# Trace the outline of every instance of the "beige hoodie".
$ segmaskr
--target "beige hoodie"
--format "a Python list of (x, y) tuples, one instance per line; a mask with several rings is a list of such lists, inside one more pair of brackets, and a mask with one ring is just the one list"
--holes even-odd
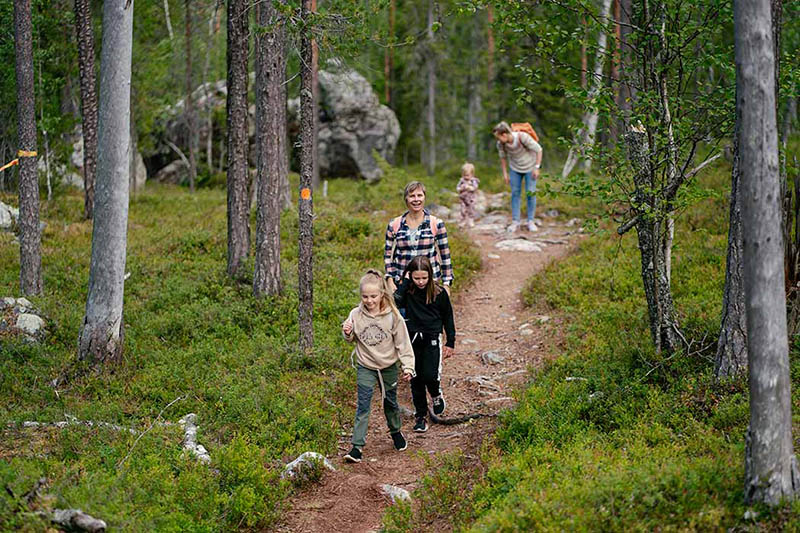
[(349, 342), (356, 344), (357, 362), (367, 368), (374, 370), (382, 370), (392, 365), (399, 359), (404, 372), (414, 375), (415, 363), (413, 350), (404, 320), (398, 316), (389, 308), (372, 316), (361, 304), (350, 312), (347, 320), (352, 321), (353, 327), (349, 335), (343, 334), (344, 338)]

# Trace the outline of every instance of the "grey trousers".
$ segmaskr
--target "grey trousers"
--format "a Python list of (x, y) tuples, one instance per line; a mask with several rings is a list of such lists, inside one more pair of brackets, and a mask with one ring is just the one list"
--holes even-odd
[(401, 419), (397, 400), (398, 362), (391, 366), (381, 370), (379, 375), (379, 371), (369, 369), (360, 365), (357, 366), (357, 380), (358, 402), (352, 439), (351, 443), (359, 448), (365, 446), (372, 396), (376, 385), (380, 386), (382, 380), (383, 386), (383, 408), (390, 434), (399, 432), (401, 428)]

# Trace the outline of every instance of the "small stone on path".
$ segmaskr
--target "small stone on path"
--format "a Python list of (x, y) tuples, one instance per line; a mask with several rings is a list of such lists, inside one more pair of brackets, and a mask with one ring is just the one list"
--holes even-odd
[(502, 250), (511, 251), (534, 252), (541, 252), (542, 248), (539, 244), (523, 239), (509, 239), (500, 241), (495, 244), (495, 247)]
[(481, 354), (481, 360), (483, 364), (488, 365), (493, 365), (501, 363), (504, 361), (504, 357), (500, 355), (495, 351), (489, 351)]
[(387, 495), (391, 499), (392, 503), (397, 503), (400, 501), (410, 501), (411, 497), (409, 492), (403, 488), (392, 485), (386, 484), (381, 484), (380, 487), (383, 494)]
[(489, 260), (490, 259), (500, 259), (501, 257), (501, 256), (496, 254), (490, 253), (488, 255)]

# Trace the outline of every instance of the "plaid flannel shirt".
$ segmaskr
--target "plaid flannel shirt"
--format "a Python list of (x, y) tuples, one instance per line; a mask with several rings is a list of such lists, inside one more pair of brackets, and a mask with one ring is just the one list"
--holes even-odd
[[(429, 212), (425, 210), (424, 221), (419, 225), (420, 235), (416, 247), (411, 244), (408, 237), (409, 228), (406, 222), (407, 212), (402, 215), (400, 226), (395, 234), (393, 230), (391, 220), (387, 227), (385, 238), (384, 263), (386, 273), (394, 279), (395, 283), (399, 286), (402, 274), (406, 266), (415, 256), (424, 255), (430, 259), (433, 267), (434, 278), (446, 285), (451, 285), (453, 280), (453, 271), (447, 233), (444, 222), (439, 219), (435, 238), (431, 229)], [(439, 252), (437, 256), (437, 247)]]

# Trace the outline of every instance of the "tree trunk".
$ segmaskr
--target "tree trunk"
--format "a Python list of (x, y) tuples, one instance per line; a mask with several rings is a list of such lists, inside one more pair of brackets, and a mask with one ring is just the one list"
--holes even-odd
[[(312, 88), (313, 94), (313, 112), (314, 116), (313, 125), (314, 129), (312, 139), (312, 156), (313, 160), (312, 171), (312, 188), (317, 191), (321, 184), (319, 164), (318, 143), (318, 121), (319, 111), (318, 107), (319, 95), (318, 72), (319, 64), (319, 57), (318, 44), (312, 31), (311, 38), (311, 48), (312, 52), (311, 61)], [(311, 0), (310, 10), (313, 15), (317, 12), (317, 0)]]
[(39, 226), (39, 194), (36, 151), (37, 147), (34, 93), (34, 75), (32, 41), (31, 0), (15, 0), (14, 5), (14, 16), (16, 59), (16, 73), (19, 163), (19, 208), (20, 282), (21, 292), (26, 295), (37, 295), (42, 293), (41, 234)]
[(490, 96), (493, 88), (494, 74), (494, 61), (495, 43), (493, 29), (494, 17), (493, 6), (490, 2), (487, 6), (487, 86)]
[(187, 124), (189, 151), (189, 185), (191, 193), (195, 191), (195, 184), (197, 176), (196, 160), (197, 140), (197, 135), (192, 94), (193, 89), (192, 74), (192, 49), (191, 4), (191, 0), (185, 0), (184, 4), (185, 14), (185, 32), (186, 66), (185, 79), (186, 86), (185, 113)]
[[(562, 172), (562, 177), (567, 177), (571, 172), (582, 155), (584, 159), (584, 171), (588, 171), (591, 166), (591, 156), (586, 153), (591, 150), (594, 143), (596, 130), (599, 117), (598, 112), (591, 102), (601, 90), (603, 85), (603, 72), (605, 61), (607, 34), (601, 29), (598, 35), (592, 83), (592, 87), (588, 94), (589, 108), (583, 115), (583, 127), (579, 130), (576, 142), (570, 150)], [(608, 20), (612, 0), (603, 0), (600, 21), (604, 22)]]
[(227, 156), (228, 160), (227, 181), (227, 219), (228, 233), (227, 274), (233, 278), (241, 275), (250, 247), (248, 180), (248, 129), (247, 125), (248, 103), (248, 17), (247, 12), (248, 0), (229, 0), (227, 8), (227, 134)]
[(76, 34), (77, 39), (81, 102), (82, 126), (82, 131), (84, 143), (84, 163), (83, 167), (85, 196), (84, 201), (84, 216), (87, 220), (93, 217), (93, 209), (97, 154), (97, 101), (95, 85), (95, 60), (94, 39), (90, 0), (75, 0)]
[(479, 86), (474, 76), (468, 74), (467, 81), (468, 98), (467, 113), (467, 158), (471, 161), (476, 160), (477, 156), (476, 131), (476, 125), (479, 121), (480, 107), (480, 97)]
[(97, 367), (119, 359), (122, 353), (124, 333), (123, 320), (123, 305), (129, 195), (130, 98), (133, 16), (133, 0), (105, 0), (103, 8), (103, 30), (102, 34), (97, 179), (88, 292), (85, 316), (79, 342), (79, 358)]
[(716, 379), (726, 379), (747, 371), (747, 325), (745, 311), (744, 286), (742, 269), (743, 263), (742, 255), (743, 251), (741, 213), (740, 176), (738, 138), (741, 118), (737, 111), (734, 139), (730, 202), (729, 226), (725, 284), (723, 293), (722, 318), (715, 360), (714, 373)]
[(209, 83), (208, 76), (213, 47), (213, 38), (215, 31), (215, 21), (220, 3), (215, 3), (208, 21), (208, 31), (205, 51), (206, 51), (203, 68), (202, 81), (205, 89), (206, 107), (206, 125), (208, 133), (206, 137), (206, 158), (210, 175), (214, 173), (213, 148), (213, 107), (210, 103)]
[(629, 71), (633, 61), (632, 58), (633, 52), (632, 47), (629, 41), (632, 30), (631, 26), (632, 14), (632, 0), (618, 0), (618, 5), (620, 13), (619, 35), (620, 43), (620, 57), (618, 90), (616, 96), (617, 105), (621, 113), (622, 125), (621, 131), (627, 131), (629, 124), (629, 117), (631, 110), (632, 102), (635, 97), (635, 91), (633, 82), (634, 72)]
[(776, 106), (775, 101), (775, 63), (769, 0), (734, 0), (734, 37), (736, 62), (737, 108), (742, 120), (738, 132), (742, 198), (745, 298), (748, 338), (750, 395), (750, 425), (748, 429), (745, 462), (745, 495), (748, 503), (763, 503), (774, 506), (786, 499), (793, 499), (800, 480), (793, 451), (789, 365), (783, 268), (783, 249), (781, 236), (781, 217)]
[(286, 67), (286, 36), (285, 21), (272, 3), (268, 2), (261, 5), (258, 15), (258, 25), (270, 31), (256, 36), (256, 136), (258, 199), (254, 282), (253, 289), (255, 297), (278, 294), (281, 290), (280, 242), (281, 184), (286, 177), (281, 174), (283, 154), (276, 140), (285, 139), (286, 133), (285, 113), (280, 112), (286, 107), (284, 87)]
[(384, 65), (384, 88), (386, 105), (390, 107), (391, 101), (392, 77), (394, 57), (395, 24), (396, 8), (396, 0), (390, 0), (389, 7), (389, 33), (388, 44), (385, 50)]
[(641, 268), (644, 291), (647, 301), (651, 335), (656, 351), (672, 352), (679, 348), (680, 334), (672, 299), (669, 275), (667, 268), (667, 246), (669, 238), (668, 217), (664, 214), (655, 193), (655, 176), (649, 160), (649, 144), (646, 132), (642, 130), (632, 129), (625, 136), (629, 158), (634, 169), (635, 199), (638, 220), (636, 224), (641, 260)]
[(427, 25), (428, 48), (427, 65), (427, 111), (428, 147), (427, 170), (427, 175), (433, 175), (436, 168), (436, 131), (435, 116), (436, 76), (433, 23), (434, 25), (434, 0), (429, 0), (428, 4)]
[[(298, 201), (299, 224), (298, 287), (299, 300), (298, 311), (299, 342), (301, 351), (308, 352), (313, 348), (313, 214), (312, 191), (313, 169), (313, 142), (316, 118), (314, 113), (313, 68), (313, 49), (311, 29), (307, 27), (301, 36), (300, 93), (300, 141), (301, 145), (300, 164), (300, 189)], [(301, 16), (303, 23), (309, 24), (311, 10), (311, 0), (303, 0)]]

